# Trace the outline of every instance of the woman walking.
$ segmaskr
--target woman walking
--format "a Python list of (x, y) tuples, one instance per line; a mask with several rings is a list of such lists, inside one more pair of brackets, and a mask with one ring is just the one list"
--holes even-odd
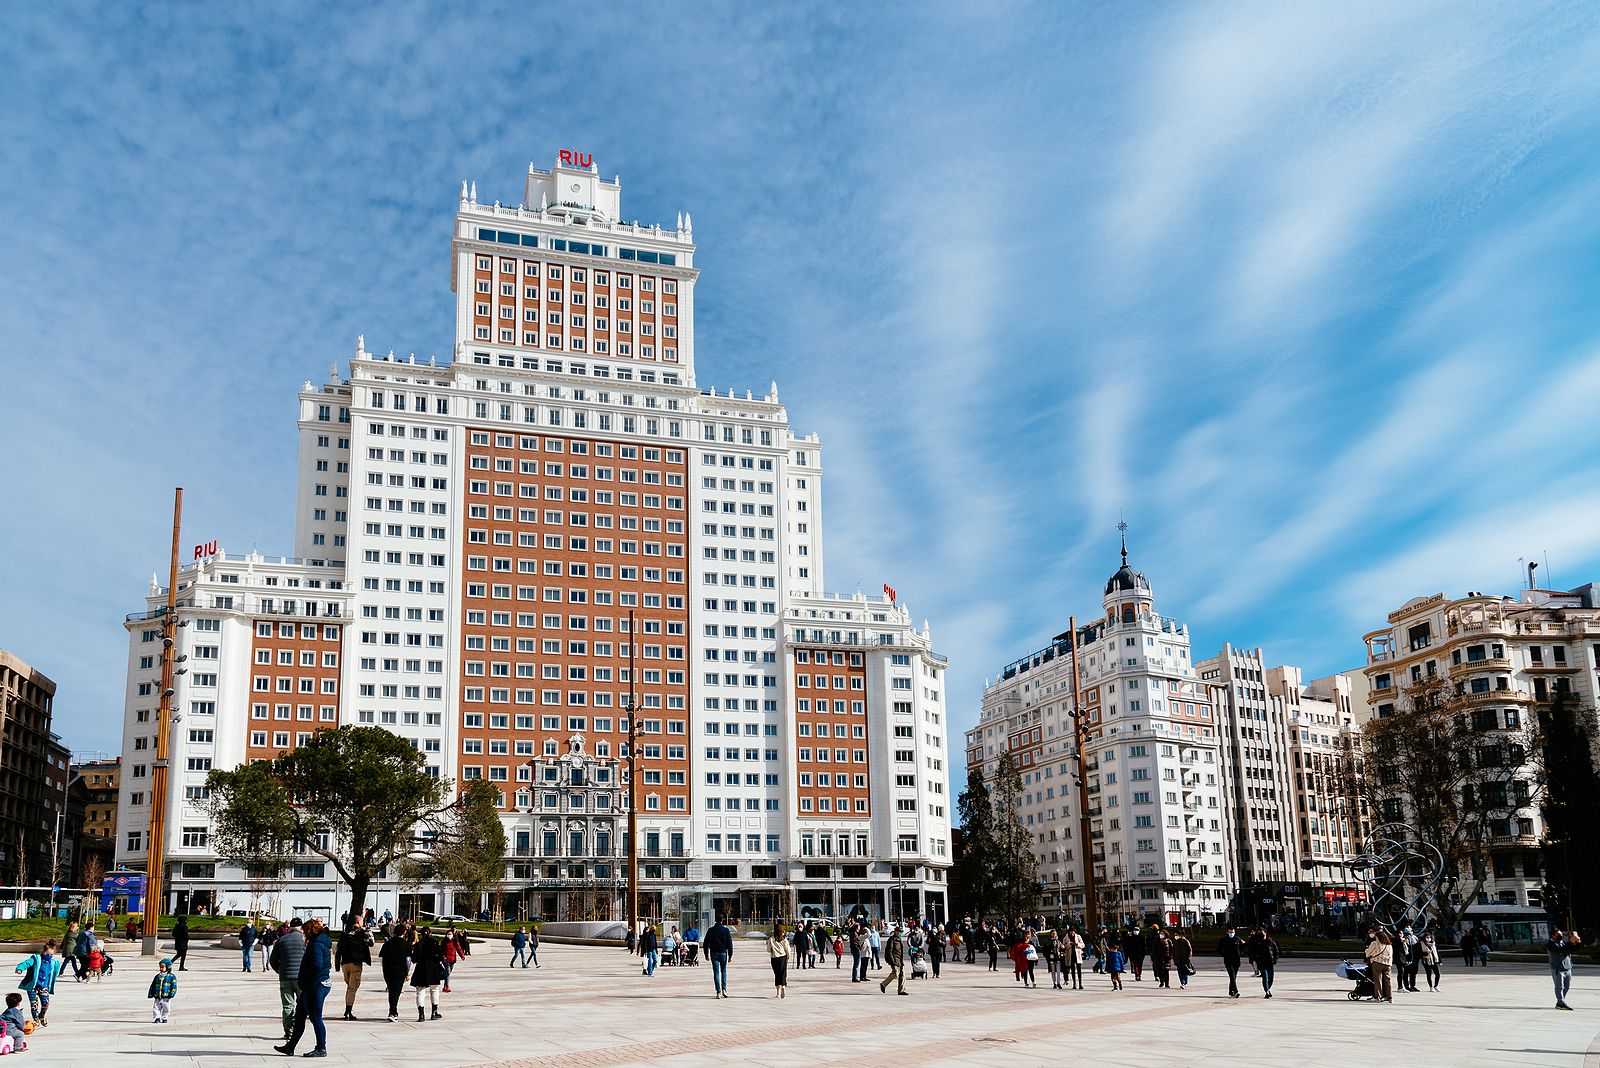
[(438, 1008), (439, 987), (446, 977), (441, 947), (433, 937), (430, 928), (424, 926), (412, 950), (411, 958), (413, 964), (410, 982), (416, 993), (419, 1023), (430, 1018), (424, 1008), (424, 994), (431, 1009), (431, 1019), (436, 1020), (442, 1018)]
[(1263, 926), (1258, 926), (1249, 943), (1249, 957), (1262, 983), (1265, 998), (1269, 1000), (1272, 996), (1271, 989), (1275, 972), (1275, 965), (1279, 957), (1279, 947)]
[(408, 932), (402, 929), (396, 931), (386, 939), (379, 953), (380, 961), (388, 998), (388, 1022), (398, 1022), (398, 1004), (407, 976), (412, 948), (407, 936)]
[(1194, 974), (1193, 961), (1193, 947), (1191, 942), (1181, 930), (1176, 930), (1171, 940), (1171, 951), (1174, 964), (1179, 980), (1181, 989), (1186, 989), (1189, 977)]
[(323, 1006), (332, 966), (332, 952), (331, 941), (321, 921), (313, 918), (302, 927), (305, 944), (297, 978), (298, 991), (293, 1028), (286, 1044), (273, 1047), (279, 1052), (291, 1057), (309, 1021), (314, 1031), (317, 1045), (305, 1057), (326, 1057), (326, 1031), (323, 1016)]
[(775, 997), (782, 999), (786, 996), (787, 974), (790, 946), (781, 923), (777, 923), (766, 941), (766, 945), (774, 977), (775, 989)]
[(174, 951), (172, 959), (177, 971), (186, 970), (186, 957), (190, 939), (187, 915), (181, 915), (177, 918), (173, 933)]
[(336, 964), (345, 984), (345, 1006), (343, 1020), (356, 1020), (353, 1009), (358, 991), (361, 985), (364, 967), (371, 964), (371, 938), (360, 916), (352, 919), (341, 937), (336, 954)]
[(1039, 948), (1045, 960), (1053, 989), (1062, 989), (1061, 948), (1060, 938), (1053, 929), (1047, 929), (1040, 935)]

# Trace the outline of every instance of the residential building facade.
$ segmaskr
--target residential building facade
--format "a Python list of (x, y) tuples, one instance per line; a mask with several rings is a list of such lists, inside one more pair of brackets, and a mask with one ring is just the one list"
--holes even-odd
[[(1474, 761), (1487, 777), (1501, 781), (1495, 788), (1500, 800), (1490, 828), (1485, 884), (1476, 901), (1455, 902), (1459, 906), (1539, 908), (1543, 882), (1539, 846), (1543, 833), (1532, 764), (1525, 764), (1526, 754), (1508, 755), (1532, 721), (1556, 699), (1569, 696), (1577, 707), (1593, 712), (1600, 692), (1600, 585), (1591, 583), (1569, 591), (1526, 589), (1515, 598), (1474, 593), (1455, 599), (1443, 593), (1411, 599), (1389, 615), (1385, 626), (1365, 635), (1368, 654), (1365, 670), (1372, 719), (1403, 714), (1408, 688), (1440, 676), (1468, 703), (1478, 743), (1460, 759)], [(1393, 793), (1378, 798), (1375, 823), (1406, 818), (1406, 799)]]
[[(1216, 687), (1202, 679), (1192, 661), (1189, 628), (1177, 620), (1157, 613), (1149, 580), (1129, 566), (1125, 544), (1121, 564), (1106, 584), (1100, 611), (1077, 627), (1078, 679), (1073, 678), (1074, 637), (1069, 630), (1044, 648), (1006, 666), (984, 693), (979, 722), (966, 736), (967, 774), (991, 776), (1000, 757), (1009, 752), (1021, 771), (1023, 795), (1018, 817), (1035, 842), (1040, 884), (1040, 908), (1047, 913), (1084, 917), (1086, 864), (1092, 863), (1100, 918), (1147, 919), (1186, 924), (1215, 922), (1226, 912), (1234, 881), (1230, 870)], [(1087, 734), (1085, 753), (1091, 841), (1081, 842), (1074, 713), (1081, 715)]]
[[(456, 344), (450, 362), (372, 354), (360, 339), (347, 371), (300, 390), (295, 557), (284, 560), (216, 553), (188, 563), (180, 576), (181, 646), (191, 657), (176, 700), (190, 714), (174, 736), (173, 885), (190, 864), (200, 892), (241, 897), (240, 875), (207, 852), (203, 772), (284, 752), (311, 730), (342, 722), (386, 727), (417, 746), (432, 773), (459, 783), (482, 778), (498, 788), (511, 849), (505, 889), (518, 910), (549, 919), (618, 917), (629, 848), (625, 838), (629, 715), (637, 716), (642, 912), (675, 919), (730, 902), (739, 916), (791, 910), (814, 886), (848, 880), (876, 915), (893, 910), (891, 886), (909, 912), (942, 903), (948, 844), (942, 661), (900, 604), (823, 593), (822, 442), (792, 430), (775, 383), (761, 393), (699, 387), (695, 359), (696, 247), (688, 214), (670, 228), (621, 221), (620, 184), (568, 151), (548, 171), (529, 166), (521, 207), (481, 203), (471, 182), (458, 197), (451, 250)], [(150, 803), (141, 783), (155, 705), (148, 619), (132, 618), (118, 861), (142, 864)], [(331, 908), (333, 877), (311, 856), (291, 880), (288, 901)], [(849, 843), (852, 878), (820, 860), (821, 833)], [(424, 911), (448, 911), (439, 888), (421, 888), (407, 904)], [(897, 773), (899, 728), (911, 727), (915, 770)], [(153, 586), (146, 614), (159, 612), (164, 591)], [(830, 738), (826, 768), (813, 738)], [(195, 668), (201, 644), (215, 669)]]
[(60, 860), (60, 837), (66, 810), (66, 778), (70, 753), (51, 729), (56, 685), (53, 680), (10, 651), (0, 650), (0, 872), (10, 885), (49, 887), (56, 884), (54, 867)]

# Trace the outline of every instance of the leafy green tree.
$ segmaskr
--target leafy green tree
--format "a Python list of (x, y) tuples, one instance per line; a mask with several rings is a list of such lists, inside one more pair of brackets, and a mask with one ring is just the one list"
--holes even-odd
[(994, 811), (991, 799), (981, 768), (974, 768), (969, 773), (966, 785), (956, 802), (961, 825), (961, 833), (953, 870), (954, 892), (962, 910), (976, 918), (981, 918), (991, 912), (997, 904), (992, 869), (996, 853), (994, 834)]
[(1600, 903), (1596, 896), (1600, 881), (1600, 822), (1594, 818), (1596, 798), (1600, 798), (1600, 775), (1596, 755), (1596, 710), (1581, 705), (1568, 690), (1558, 691), (1550, 705), (1539, 712), (1536, 742), (1545, 784), (1540, 804), (1545, 833), (1541, 856), (1546, 880), (1543, 905), (1557, 927), (1592, 930), (1600, 919)]
[(427, 774), (423, 755), (401, 736), (380, 728), (347, 725), (314, 733), (305, 743), (271, 760), (212, 772), (207, 781), (211, 793), (212, 845), (223, 859), (259, 870), (280, 871), (298, 850), (308, 851), (329, 861), (351, 892), (350, 913), (362, 911), (371, 882), (388, 866), (413, 853), (416, 827), (440, 816), (454, 802), (446, 799), (446, 784)]
[(1000, 756), (996, 766), (992, 792), (995, 856), (992, 872), (998, 891), (1000, 904), (1007, 917), (1014, 919), (1032, 915), (1038, 907), (1037, 867), (1032, 836), (1020, 822), (1021, 778), (1017, 764), (1008, 750)]

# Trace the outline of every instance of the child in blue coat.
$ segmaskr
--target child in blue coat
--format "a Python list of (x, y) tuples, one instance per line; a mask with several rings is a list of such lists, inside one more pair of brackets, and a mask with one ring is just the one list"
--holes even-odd
[(1125, 960), (1124, 955), (1120, 949), (1111, 949), (1106, 956), (1105, 967), (1106, 973), (1110, 976), (1113, 990), (1123, 990), (1123, 984), (1120, 977), (1125, 967)]

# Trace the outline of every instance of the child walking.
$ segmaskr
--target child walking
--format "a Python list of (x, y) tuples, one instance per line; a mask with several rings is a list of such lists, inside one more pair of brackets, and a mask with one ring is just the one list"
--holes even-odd
[(164, 958), (159, 964), (158, 973), (152, 978), (147, 997), (153, 1001), (152, 1012), (153, 1023), (169, 1023), (170, 1002), (176, 996), (177, 980), (172, 971), (172, 961)]
[(1105, 960), (1105, 971), (1110, 977), (1113, 990), (1123, 990), (1123, 984), (1121, 977), (1125, 964), (1124, 956), (1120, 949), (1114, 949), (1109, 950)]

